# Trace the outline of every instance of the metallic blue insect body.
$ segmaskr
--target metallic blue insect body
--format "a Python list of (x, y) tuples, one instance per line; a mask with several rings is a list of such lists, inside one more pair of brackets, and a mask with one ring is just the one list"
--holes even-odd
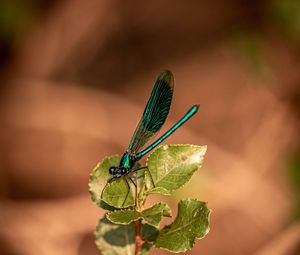
[[(142, 117), (138, 124), (132, 137), (126, 152), (124, 153), (118, 166), (113, 166), (109, 168), (109, 172), (112, 176), (109, 182), (113, 180), (137, 171), (141, 169), (134, 169), (135, 163), (161, 143), (197, 112), (199, 105), (193, 105), (181, 119), (159, 138), (143, 150), (139, 151), (149, 140), (151, 140), (160, 129), (164, 123), (168, 115), (172, 99), (174, 86), (174, 80), (173, 75), (170, 71), (166, 70), (159, 75), (146, 106)], [(129, 176), (129, 178), (136, 187), (136, 185)]]

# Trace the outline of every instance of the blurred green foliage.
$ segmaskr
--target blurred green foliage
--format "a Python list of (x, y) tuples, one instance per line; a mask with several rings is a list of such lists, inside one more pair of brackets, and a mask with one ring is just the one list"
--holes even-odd
[(246, 60), (249, 67), (253, 74), (257, 76), (261, 76), (263, 72), (266, 65), (264, 57), (263, 50), (261, 46), (261, 41), (260, 34), (254, 31), (247, 29), (244, 30), (237, 33), (236, 34), (233, 39), (233, 47), (239, 54), (242, 58)]
[(300, 41), (300, 1), (298, 0), (275, 0), (273, 1), (269, 1), (268, 10), (269, 8), (270, 19), (289, 39), (295, 42), (299, 47)]
[(28, 27), (32, 24), (35, 13), (35, 6), (34, 1), (26, 1), (4, 0), (0, 0), (0, 36), (4, 39), (9, 40), (22, 35)]

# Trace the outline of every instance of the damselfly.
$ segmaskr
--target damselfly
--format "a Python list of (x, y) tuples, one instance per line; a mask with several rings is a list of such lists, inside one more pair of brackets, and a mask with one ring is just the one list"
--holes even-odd
[(134, 169), (135, 163), (141, 159), (146, 154), (152, 150), (160, 144), (176, 130), (196, 113), (200, 105), (193, 105), (183, 117), (158, 139), (141, 151), (140, 150), (147, 142), (153, 138), (163, 125), (168, 115), (172, 99), (174, 86), (174, 78), (172, 72), (167, 70), (160, 74), (155, 84), (142, 116), (137, 126), (126, 151), (123, 155), (118, 166), (113, 166), (109, 168), (109, 172), (112, 176), (107, 183), (109, 183), (118, 178), (124, 177), (128, 187), (128, 192), (124, 201), (124, 203), (129, 193), (130, 187), (126, 178), (128, 176), (130, 181), (132, 182), (137, 190), (136, 184), (128, 175), (131, 173), (136, 172), (142, 169), (146, 169), (151, 177), (152, 184), (154, 185), (152, 177), (147, 167), (145, 167)]

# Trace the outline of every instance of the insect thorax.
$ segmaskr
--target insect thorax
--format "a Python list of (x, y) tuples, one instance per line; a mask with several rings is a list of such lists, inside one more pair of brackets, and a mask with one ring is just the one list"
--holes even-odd
[(122, 157), (119, 165), (120, 168), (123, 167), (127, 169), (128, 170), (130, 170), (134, 165), (136, 161), (136, 157), (128, 152), (125, 152)]

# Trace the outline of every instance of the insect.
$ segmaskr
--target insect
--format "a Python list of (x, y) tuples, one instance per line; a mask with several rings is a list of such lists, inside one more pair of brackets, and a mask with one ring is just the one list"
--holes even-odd
[(137, 197), (137, 186), (128, 174), (135, 172), (145, 168), (148, 172), (153, 185), (155, 186), (150, 172), (147, 167), (145, 167), (134, 169), (135, 163), (141, 159), (145, 155), (156, 147), (167, 138), (198, 111), (200, 105), (193, 105), (183, 117), (159, 138), (147, 147), (141, 151), (139, 150), (154, 137), (163, 125), (168, 115), (172, 99), (174, 87), (174, 78), (172, 72), (168, 70), (164, 70), (159, 76), (155, 84), (142, 116), (137, 126), (126, 151), (123, 155), (118, 166), (113, 166), (109, 168), (109, 173), (113, 176), (107, 181), (109, 183), (118, 178), (124, 177), (128, 187), (128, 192), (124, 201), (125, 202), (129, 193), (130, 187), (126, 178), (128, 176), (130, 181), (133, 183), (136, 189), (136, 199)]

